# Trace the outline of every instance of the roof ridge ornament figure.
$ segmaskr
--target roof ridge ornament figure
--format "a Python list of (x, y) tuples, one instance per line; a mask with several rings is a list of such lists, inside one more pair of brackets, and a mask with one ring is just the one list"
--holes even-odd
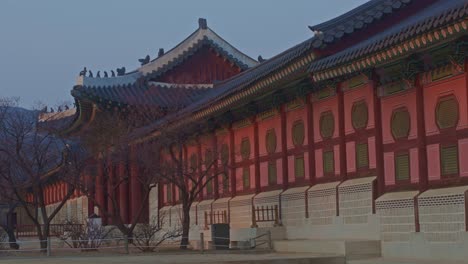
[(108, 78), (109, 77), (107, 71), (104, 71), (104, 78)]
[(207, 20), (204, 18), (199, 18), (198, 20), (199, 28), (202, 29), (207, 29)]
[(85, 66), (81, 72), (80, 70), (79, 76), (86, 76), (87, 70), (87, 69)]
[(100, 73), (100, 71), (98, 71), (96, 76), (97, 78), (101, 78)]
[(158, 52), (158, 58), (164, 55), (164, 49), (162, 48), (160, 48)]
[(111, 77), (115, 77), (115, 73), (114, 70), (111, 70)]
[(260, 54), (258, 57), (258, 62), (260, 62), (260, 63), (265, 61), (267, 59), (264, 59)]
[(126, 69), (125, 67), (120, 67), (122, 68), (118, 68), (116, 69), (117, 73), (117, 76), (121, 76), (125, 75)]
[(142, 66), (149, 63), (150, 61), (150, 56), (148, 55), (145, 56), (147, 57), (137, 60), (140, 62)]
[(89, 77), (93, 78), (94, 77), (92, 72), (93, 71), (89, 70)]

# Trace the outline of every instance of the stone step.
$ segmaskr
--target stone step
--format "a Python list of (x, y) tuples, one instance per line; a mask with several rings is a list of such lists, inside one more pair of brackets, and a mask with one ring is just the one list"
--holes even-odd
[(273, 247), (276, 252), (299, 253), (329, 254), (344, 256), (348, 259), (361, 259), (381, 256), (381, 243), (377, 240), (282, 240), (278, 241), (273, 241)]

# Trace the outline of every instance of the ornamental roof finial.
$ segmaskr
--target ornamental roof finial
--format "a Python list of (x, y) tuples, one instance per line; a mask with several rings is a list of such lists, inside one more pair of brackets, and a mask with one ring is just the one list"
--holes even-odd
[(200, 30), (201, 29), (207, 29), (207, 20), (204, 18), (199, 18), (198, 20)]
[(160, 48), (158, 52), (158, 58), (162, 56), (163, 54), (164, 56), (164, 49), (162, 48)]

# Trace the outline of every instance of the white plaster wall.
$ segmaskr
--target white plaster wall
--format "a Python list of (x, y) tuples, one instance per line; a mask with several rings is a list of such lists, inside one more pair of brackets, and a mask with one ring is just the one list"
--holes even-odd
[(157, 221), (158, 217), (158, 185), (150, 190), (149, 197), (149, 217), (150, 221)]
[(286, 191), (285, 193), (281, 194), (281, 222), (283, 226), (291, 227), (304, 225), (306, 221), (306, 195), (305, 193), (308, 187), (300, 187), (298, 188), (294, 188)]
[(253, 195), (245, 195), (243, 196), (238, 196), (234, 198), (229, 201), (229, 206), (230, 224), (231, 228), (250, 228), (252, 225), (252, 199)]

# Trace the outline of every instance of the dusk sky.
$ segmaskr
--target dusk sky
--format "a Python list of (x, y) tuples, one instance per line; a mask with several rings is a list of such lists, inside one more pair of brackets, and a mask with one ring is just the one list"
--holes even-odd
[(0, 97), (20, 96), (22, 107), (30, 108), (37, 100), (53, 106), (65, 101), (72, 102), (70, 92), (81, 69), (85, 66), (95, 73), (99, 70), (108, 71), (124, 65), (129, 72), (139, 66), (138, 59), (149, 54), (153, 59), (161, 47), (168, 51), (198, 28), (198, 17), (206, 18), (209, 27), (240, 50), (256, 59), (258, 55), (269, 58), (312, 36), (312, 32), (307, 27), (335, 17), (367, 1), (364, 0), (239, 0), (233, 1), (211, 0), (183, 1), (179, 0), (165, 1), (133, 1), (125, 0), (101, 1), (81, 0), (77, 1), (47, 0), (41, 1), (1, 0), (0, 8)]

